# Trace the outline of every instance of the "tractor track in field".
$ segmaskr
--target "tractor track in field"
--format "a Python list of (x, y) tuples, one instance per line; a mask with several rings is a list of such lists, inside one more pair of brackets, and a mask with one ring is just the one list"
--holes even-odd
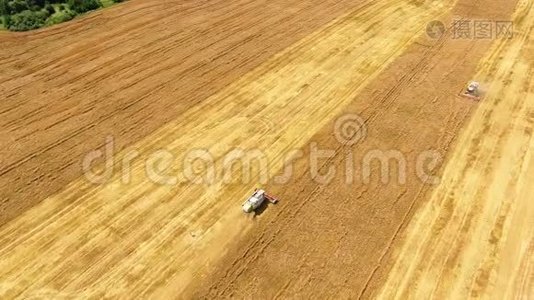
[[(238, 277), (243, 275), (248, 265), (254, 265), (254, 261), (258, 259), (262, 253), (274, 239), (279, 234), (285, 229), (291, 230), (285, 227), (289, 226), (287, 220), (295, 218), (304, 207), (310, 204), (309, 201), (317, 197), (322, 186), (318, 185), (300, 202), (296, 208), (292, 208), (288, 214), (286, 210), (281, 210), (267, 227), (271, 231), (274, 226), (278, 223), (282, 225), (277, 228), (275, 232), (267, 241), (264, 233), (255, 238), (253, 242), (245, 248), (247, 249), (242, 255), (233, 261), (230, 269), (236, 267), (241, 269), (231, 278), (223, 277), (220, 281), (225, 282), (234, 282)], [(438, 53), (433, 48), (440, 48), (446, 39), (445, 35), (433, 46), (425, 50), (421, 60), (399, 79), (399, 83), (390, 88), (385, 95), (372, 101), (373, 105), (364, 109), (365, 112), (369, 112), (370, 116), (366, 117), (365, 122), (367, 124), (376, 118), (380, 111), (372, 108), (378, 106), (375, 101), (379, 99), (379, 104), (389, 107), (387, 100), (392, 103), (399, 94), (415, 76), (422, 72), (422, 65), (428, 63), (429, 55)], [(323, 170), (331, 165), (335, 156), (325, 161), (319, 170)], [(342, 144), (335, 149), (336, 157), (346, 145)], [(277, 292), (276, 297), (280, 297), (289, 283), (284, 286), (284, 287)], [(251, 250), (259, 248), (258, 253), (253, 254), (251, 258), (247, 259)], [(216, 286), (220, 289), (220, 282), (212, 284), (212, 288)], [(398, 232), (405, 222), (405, 217), (399, 228)], [(228, 290), (224, 287), (220, 293), (224, 293)], [(364, 293), (367, 286), (367, 283), (360, 295)], [(307, 220), (303, 220), (297, 225), (300, 225)], [(300, 192), (304, 192), (303, 188)]]
[[(101, 187), (88, 185), (84, 178), (71, 183), (58, 194), (53, 195), (2, 228), (3, 279), (10, 284), (20, 282), (10, 289), (8, 284), (2, 291), (5, 296), (32, 295), (44, 287), (76, 292), (82, 287), (90, 294), (116, 295), (123, 286), (138, 294), (170, 293), (162, 288), (162, 278), (169, 282), (181, 282), (173, 289), (182, 289), (185, 282), (182, 273), (198, 278), (198, 266), (221, 254), (208, 249), (206, 243), (217, 244), (217, 236), (189, 244), (187, 239), (189, 228), (195, 226), (208, 233), (225, 224), (219, 211), (226, 211), (233, 202), (216, 204), (208, 198), (216, 191), (203, 192), (199, 186), (170, 189), (144, 182), (142, 168), (138, 162), (133, 169), (136, 184), (121, 187), (125, 192), (112, 191), (112, 185)], [(399, 1), (392, 5), (385, 1), (365, 5), (319, 31), (276, 56), (215, 96), (188, 110), (181, 120), (170, 122), (143, 141), (136, 144), (133, 148), (143, 151), (165, 147), (181, 154), (190, 144), (211, 145), (219, 135), (243, 120), (236, 112), (239, 107), (244, 116), (252, 117), (259, 114), (284, 127), (266, 129), (252, 127), (246, 131), (264, 140), (263, 144), (273, 163), (280, 161), (290, 146), (283, 140), (293, 140), (294, 146), (305, 143), (307, 135), (302, 135), (302, 125), (311, 134), (345, 102), (352, 100), (352, 96), (368, 81), (396, 57), (420, 32), (411, 32), (410, 23), (420, 28), (439, 11), (426, 10)], [(247, 148), (259, 146), (238, 131), (217, 142)], [(241, 199), (249, 186), (215, 189), (225, 199)], [(392, 30), (392, 41), (385, 41), (375, 34), (380, 30), (388, 30), (402, 18), (407, 22), (404, 27)], [(339, 82), (335, 84), (320, 78), (326, 73), (336, 77)], [(27, 287), (20, 283), (39, 274), (40, 278)], [(124, 109), (139, 101), (134, 99), (118, 105), (117, 109)], [(274, 100), (257, 86), (264, 86), (280, 99)], [(87, 124), (87, 132), (96, 132), (101, 125)], [(204, 252), (209, 256), (192, 259), (192, 253)], [(209, 136), (199, 139), (200, 134), (209, 128), (213, 131)], [(291, 111), (294, 116), (280, 114), (280, 108)], [(396, 17), (382, 24), (378, 21), (388, 16)], [(100, 263), (89, 266), (84, 264), (97, 258)], [(90, 80), (99, 76), (98, 72), (84, 79)], [(285, 137), (281, 139), (278, 132), (284, 128)], [(307, 61), (316, 61), (316, 66), (307, 66)], [(112, 109), (102, 116), (112, 118)], [(48, 261), (42, 261), (39, 257), (55, 257)], [(155, 249), (160, 253), (160, 258), (152, 256)], [(132, 278), (133, 283), (123, 282), (125, 277)], [(60, 85), (76, 82), (59, 80)], [(7, 171), (2, 178), (12, 179)], [(50, 66), (48, 71), (62, 72)], [(166, 264), (148, 262), (154, 259)], [(35, 116), (48, 112), (42, 109)], [(155, 87), (169, 88), (161, 83)], [(10, 124), (11, 129), (21, 120)], [(174, 141), (175, 135), (184, 137)], [(63, 253), (61, 258), (52, 253)], [(212, 113), (211, 119), (202, 120)], [(311, 88), (300, 89), (308, 84)], [(417, 14), (409, 15), (413, 9)], [(320, 103), (321, 109), (314, 106)], [(70, 147), (63, 144), (62, 149)]]
[[(283, 298), (288, 296), (307, 297), (334, 297), (342, 295), (357, 298), (373, 296), (388, 272), (392, 252), (401, 241), (411, 217), (431, 190), (430, 186), (413, 183), (403, 187), (377, 189), (373, 185), (350, 189), (341, 183), (331, 186), (308, 189), (309, 185), (298, 181), (289, 186), (302, 186), (306, 188), (291, 188), (285, 191), (273, 185), (273, 192), (283, 198), (291, 198), (287, 205), (283, 204), (278, 214), (259, 224), (249, 239), (244, 238), (236, 248), (245, 250), (236, 250), (218, 265), (222, 269), (207, 281), (214, 282), (196, 295), (232, 297), (272, 297)], [(443, 39), (429, 47), (423, 45), (418, 51), (421, 63), (408, 66), (395, 64), (382, 74), (397, 73), (395, 67), (407, 73), (399, 79), (379, 99), (388, 99), (389, 105), (374, 100), (369, 102), (374, 106), (366, 106), (362, 103), (356, 110), (364, 115), (368, 126), (372, 126), (374, 112), (379, 112), (384, 120), (392, 120), (391, 103), (399, 102), (407, 104), (404, 96), (417, 103), (405, 86), (425, 90), (427, 95), (432, 95), (432, 88), (446, 104), (435, 103), (439, 110), (449, 106), (451, 113), (444, 124), (446, 129), (442, 136), (432, 137), (422, 142), (429, 147), (433, 142), (442, 153), (446, 153), (455, 140), (455, 135), (470, 115), (472, 105), (454, 101), (447, 103), (446, 99), (460, 99), (455, 94), (469, 78), (490, 43), (482, 45), (473, 41), (468, 43), (452, 42), (450, 35)], [(361, 234), (364, 238), (374, 241), (378, 235), (381, 241), (385, 241), (387, 236), (388, 243), (382, 243), (374, 250), (363, 248), (356, 242), (364, 240), (356, 238), (344, 252), (365, 253), (365, 258), (359, 258), (344, 267), (323, 267), (335, 250), (326, 251), (325, 242), (309, 239), (300, 243), (302, 236), (327, 236), (334, 225), (326, 223), (316, 224), (315, 219), (321, 218), (321, 214), (333, 215), (327, 205), (335, 205), (336, 209), (348, 205), (356, 206), (351, 211), (361, 217), (376, 211), (376, 207), (368, 207), (353, 202), (358, 199), (379, 199), (392, 202), (402, 214), (391, 225), (372, 218), (367, 226), (376, 232), (371, 237)], [(448, 61), (453, 65), (447, 73), (447, 80), (443, 79), (444, 83), (438, 83), (427, 77), (434, 66), (434, 73), (444, 73), (435, 66), (441, 61)], [(476, 12), (472, 13), (459, 7), (451, 13), (466, 19), (481, 18)], [(316, 247), (323, 255), (324, 263), (319, 257), (309, 258)], [(486, 13), (493, 16), (500, 9), (498, 4), (488, 9)], [(342, 245), (349, 232), (332, 239)], [(365, 221), (344, 222), (337, 226), (351, 226)], [(325, 279), (340, 271), (344, 275), (332, 280)], [(420, 124), (407, 120), (414, 128), (410, 131), (416, 131)], [(456, 83), (448, 76), (456, 76), (463, 79)], [(365, 252), (380, 252), (376, 259)], [(473, 2), (474, 6), (488, 4), (481, 1)], [(342, 197), (342, 190), (350, 190), (349, 195)], [(338, 197), (346, 200), (333, 202), (332, 197)], [(320, 194), (334, 190), (334, 196)], [(365, 92), (359, 96), (363, 98), (374, 92)], [(371, 90), (380, 88), (378, 84), (372, 84)], [(281, 256), (290, 256), (289, 260), (280, 260)], [(380, 77), (374, 82), (388, 82)], [(290, 195), (307, 195), (295, 199)], [(422, 65), (430, 65), (431, 69), (421, 68)], [(336, 156), (337, 161), (341, 155), (338, 149)], [(377, 234), (383, 230), (391, 230), (383, 234)], [(410, 133), (403, 137), (408, 142)], [(394, 145), (402, 147), (404, 141)], [(331, 165), (333, 161), (328, 161), (325, 166)], [(327, 136), (323, 131), (318, 136)], [(450, 58), (451, 51), (456, 57)], [(466, 61), (473, 61), (467, 66)], [(409, 78), (407, 85), (404, 78)], [(355, 109), (345, 108), (350, 112)], [(329, 131), (333, 126), (326, 126)], [(352, 234), (358, 236), (359, 231)], [(430, 116), (436, 113), (428, 112)], [(327, 145), (333, 142), (323, 142)]]

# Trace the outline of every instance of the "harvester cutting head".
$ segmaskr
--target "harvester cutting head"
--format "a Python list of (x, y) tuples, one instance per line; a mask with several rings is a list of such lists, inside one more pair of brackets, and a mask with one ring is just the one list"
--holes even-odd
[(273, 204), (275, 204), (279, 201), (276, 198), (266, 193), (264, 190), (260, 189), (256, 189), (254, 193), (243, 203), (242, 208), (245, 213), (250, 213), (254, 211), (260, 207), (265, 201), (267, 201)]

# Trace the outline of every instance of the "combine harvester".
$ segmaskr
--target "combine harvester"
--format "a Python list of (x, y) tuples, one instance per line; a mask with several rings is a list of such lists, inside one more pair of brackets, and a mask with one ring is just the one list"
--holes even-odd
[(259, 207), (261, 207), (264, 202), (267, 201), (273, 204), (274, 204), (278, 203), (278, 199), (266, 193), (264, 190), (260, 189), (256, 189), (255, 191), (242, 205), (243, 212), (248, 213), (246, 214), (251, 213), (256, 211)]
[(481, 97), (480, 88), (480, 83), (476, 81), (471, 81), (468, 85), (466, 89), (460, 94), (463, 98), (464, 97), (477, 101), (479, 101)]

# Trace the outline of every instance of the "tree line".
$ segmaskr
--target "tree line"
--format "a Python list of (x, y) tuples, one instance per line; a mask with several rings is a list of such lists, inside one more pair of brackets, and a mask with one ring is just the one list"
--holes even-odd
[(76, 16), (112, 3), (123, 2), (123, 0), (0, 0), (0, 14), (3, 25), (6, 29), (14, 31), (24, 31), (38, 28), (64, 22), (70, 20)]

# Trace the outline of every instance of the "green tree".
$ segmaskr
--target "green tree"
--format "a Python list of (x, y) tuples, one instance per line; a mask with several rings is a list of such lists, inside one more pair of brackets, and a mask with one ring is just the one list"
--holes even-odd
[(8, 10), (8, 14), (12, 14), (11, 15), (15, 14), (20, 13), (26, 10), (30, 10), (30, 6), (29, 6), (27, 1), (23, 0), (9, 0), (11, 1), (7, 1)]
[(68, 0), (68, 2), (67, 2), (71, 9), (79, 13), (83, 13), (100, 8), (102, 6), (101, 5), (100, 1), (96, 0)]
[(49, 15), (46, 10), (36, 11), (25, 10), (17, 14), (11, 15), (8, 27), (8, 29), (15, 31), (24, 31), (39, 28), (43, 26), (45, 22)]
[(8, 0), (0, 0), (0, 16), (4, 16), (9, 14)]

